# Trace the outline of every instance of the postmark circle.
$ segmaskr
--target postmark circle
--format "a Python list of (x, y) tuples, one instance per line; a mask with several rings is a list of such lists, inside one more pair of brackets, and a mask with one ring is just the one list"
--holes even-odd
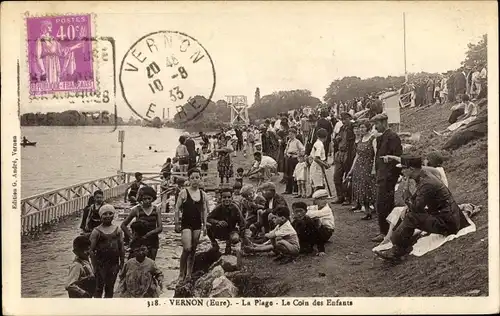
[(173, 119), (180, 123), (185, 123), (196, 118), (205, 110), (212, 98), (216, 84), (216, 74), (214, 64), (211, 57), (205, 48), (194, 38), (184, 33), (176, 31), (157, 31), (145, 35), (137, 40), (124, 55), (120, 68), (119, 81), (121, 92), (124, 100), (131, 110), (143, 120), (152, 121), (155, 117)]

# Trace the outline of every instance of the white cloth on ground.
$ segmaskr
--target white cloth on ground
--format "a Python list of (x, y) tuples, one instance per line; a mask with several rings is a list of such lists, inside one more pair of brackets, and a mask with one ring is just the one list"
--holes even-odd
[[(469, 225), (463, 228), (455, 234), (446, 236), (439, 234), (432, 234), (419, 238), (413, 246), (412, 255), (419, 257), (439, 247), (449, 241), (476, 231), (476, 226), (469, 216), (475, 214), (482, 208), (471, 204), (461, 204), (459, 207), (463, 213)], [(390, 241), (387, 243), (378, 245), (371, 250), (375, 252), (392, 249), (393, 245)], [(394, 213), (390, 223), (395, 219), (397, 213), (401, 214), (405, 207), (398, 207), (393, 210), (399, 209)], [(389, 222), (389, 215), (387, 219)], [(473, 211), (470, 211), (471, 207)]]

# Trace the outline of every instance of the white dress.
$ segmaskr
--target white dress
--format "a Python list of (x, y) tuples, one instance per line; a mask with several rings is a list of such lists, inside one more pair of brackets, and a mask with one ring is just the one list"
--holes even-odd
[[(324, 186), (324, 178), (321, 166), (317, 162), (313, 161), (310, 167), (310, 180), (313, 187), (317, 187)], [(322, 160), (326, 159), (325, 151), (323, 143), (318, 139), (314, 144), (310, 154), (312, 158), (318, 157)]]

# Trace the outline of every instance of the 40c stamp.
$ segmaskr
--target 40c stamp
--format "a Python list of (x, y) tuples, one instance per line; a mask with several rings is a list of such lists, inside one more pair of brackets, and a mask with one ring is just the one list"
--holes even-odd
[(96, 91), (93, 60), (85, 57), (92, 53), (92, 42), (88, 39), (92, 37), (92, 14), (83, 14), (81, 15), (68, 15), (33, 17), (26, 17), (28, 65), (30, 81), (30, 95), (43, 95), (67, 91)]

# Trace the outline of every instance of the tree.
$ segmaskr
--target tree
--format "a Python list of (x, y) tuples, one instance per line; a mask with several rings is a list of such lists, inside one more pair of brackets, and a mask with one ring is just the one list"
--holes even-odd
[(343, 77), (342, 79), (333, 81), (327, 89), (324, 99), (327, 104), (331, 106), (336, 102), (343, 102), (351, 100), (355, 98), (360, 98), (370, 94), (377, 93), (385, 89), (391, 88), (396, 89), (401, 87), (405, 80), (403, 76), (390, 76), (385, 78), (380, 76), (364, 79), (353, 76)]
[(487, 61), (487, 36), (485, 33), (477, 44), (470, 43), (466, 46), (468, 46), (468, 50), (466, 53), (465, 60), (461, 63), (464, 67), (468, 68), (472, 68), (478, 66), (486, 65)]
[(216, 106), (219, 108), (223, 107), (227, 107), (228, 105), (228, 103), (224, 100), (219, 100), (216, 102)]
[(282, 91), (278, 91), (260, 98), (260, 102), (258, 105), (254, 103), (249, 109), (249, 115), (252, 121), (253, 120), (272, 117), (281, 112), (288, 112), (286, 111), (297, 109), (303, 106), (315, 106), (322, 101), (317, 98), (311, 96), (311, 91), (302, 89), (303, 90), (296, 89), (298, 90)]

